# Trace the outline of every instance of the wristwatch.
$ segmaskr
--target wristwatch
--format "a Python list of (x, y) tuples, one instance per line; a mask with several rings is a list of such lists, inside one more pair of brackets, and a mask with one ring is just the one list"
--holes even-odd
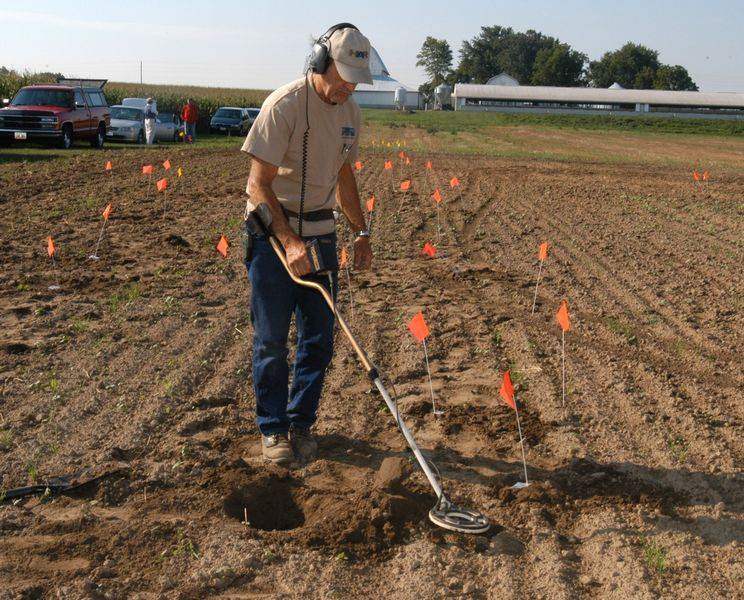
[(370, 232), (368, 229), (364, 229), (354, 232), (354, 234), (355, 238), (362, 237), (370, 237)]

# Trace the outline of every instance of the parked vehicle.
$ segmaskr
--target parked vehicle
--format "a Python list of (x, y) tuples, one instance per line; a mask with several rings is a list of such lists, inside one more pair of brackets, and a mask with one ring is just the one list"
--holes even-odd
[(210, 133), (224, 133), (227, 135), (235, 135), (246, 134), (250, 127), (250, 124), (245, 109), (234, 107), (220, 107), (210, 120)]
[(111, 119), (109, 131), (107, 133), (108, 138), (112, 141), (125, 141), (134, 142), (141, 144), (145, 144), (144, 117), (144, 110), (135, 106), (130, 106), (116, 105), (111, 108)]
[(260, 111), (260, 108), (245, 108), (244, 110), (247, 115), (249, 123), (249, 129), (251, 128)]
[[(124, 98), (121, 105), (129, 107), (135, 107), (145, 110), (147, 102), (147, 98)], [(153, 108), (157, 113), (157, 100), (153, 99)]]
[(107, 80), (73, 79), (60, 79), (57, 84), (40, 84), (23, 87), (17, 93), (8, 106), (0, 109), (0, 144), (40, 141), (53, 142), (66, 149), (71, 147), (76, 139), (88, 139), (93, 147), (99, 148), (103, 147), (110, 122), (110, 111), (102, 89)]
[[(145, 144), (144, 109), (130, 103), (130, 106), (118, 105), (111, 107), (111, 125), (107, 135), (110, 141), (120, 141), (135, 142), (139, 144)], [(160, 113), (156, 119), (155, 140), (159, 142), (178, 141), (181, 128), (180, 118), (172, 113)]]
[(179, 115), (168, 112), (164, 112), (159, 114), (156, 123), (156, 138), (166, 140), (179, 141), (179, 132), (185, 131)]

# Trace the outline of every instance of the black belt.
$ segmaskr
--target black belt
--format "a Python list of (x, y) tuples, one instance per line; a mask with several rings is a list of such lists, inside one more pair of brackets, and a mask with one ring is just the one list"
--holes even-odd
[[(322, 209), (315, 211), (307, 212), (303, 213), (303, 221), (316, 222), (336, 219), (335, 218), (333, 209)], [(284, 208), (282, 209), (287, 217), (299, 218), (299, 213), (294, 212)]]

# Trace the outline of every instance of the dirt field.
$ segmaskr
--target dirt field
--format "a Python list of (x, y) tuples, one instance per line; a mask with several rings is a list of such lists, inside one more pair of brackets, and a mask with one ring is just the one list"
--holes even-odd
[[(0, 598), (10, 598), (569, 598), (734, 598), (744, 593), (743, 344), (744, 179), (722, 158), (704, 186), (693, 187), (689, 167), (412, 154), (413, 190), (393, 193), (381, 163), (386, 156), (367, 149), (360, 179), (364, 198), (376, 193), (374, 273), (351, 273), (356, 310), (352, 325), (374, 360), (397, 388), (401, 411), (455, 500), (483, 510), (494, 525), (486, 535), (466, 537), (435, 528), (425, 516), (435, 500), (386, 410), (340, 333), (318, 420), (320, 458), (312, 464), (288, 470), (264, 466), (253, 416), (248, 288), (239, 235), (248, 160), (234, 149), (170, 149), (115, 149), (46, 160), (45, 150), (0, 165), (0, 489), (10, 489), (76, 473), (80, 481), (102, 476), (67, 495), (33, 497), (0, 505)], [(508, 367), (517, 386), (531, 487), (511, 490), (522, 472), (515, 414), (497, 397), (501, 374)], [(406, 330), (406, 322), (421, 308), (432, 330), (429, 345), (434, 391), (446, 414), (433, 417), (422, 351)], [(146, 191), (141, 165), (166, 159), (185, 170), (167, 196)], [(554, 316), (562, 297), (569, 301), (573, 329), (566, 335), (567, 402), (561, 406), (560, 332)], [(440, 182), (459, 176), (461, 191), (444, 193), (439, 241), (432, 176)], [(534, 316), (530, 316), (541, 241), (551, 244)], [(113, 199), (114, 209), (96, 262), (85, 260), (97, 243), (103, 206)], [(48, 291), (56, 276), (45, 251), (47, 234), (57, 243), (60, 292)], [(669, 136), (644, 140), (658, 154), (685, 155)], [(233, 244), (225, 261), (213, 249), (222, 233)], [(419, 254), (425, 240), (438, 246), (435, 260)], [(341, 309), (348, 315), (349, 290), (342, 279)], [(107, 159), (114, 160), (113, 183), (102, 170)]]

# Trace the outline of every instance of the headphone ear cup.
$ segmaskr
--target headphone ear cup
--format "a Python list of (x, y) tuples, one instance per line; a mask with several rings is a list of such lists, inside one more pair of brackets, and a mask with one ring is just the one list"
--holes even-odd
[(328, 67), (328, 47), (323, 43), (316, 43), (314, 49), (313, 62), (313, 70), (317, 73), (321, 74), (325, 73)]

